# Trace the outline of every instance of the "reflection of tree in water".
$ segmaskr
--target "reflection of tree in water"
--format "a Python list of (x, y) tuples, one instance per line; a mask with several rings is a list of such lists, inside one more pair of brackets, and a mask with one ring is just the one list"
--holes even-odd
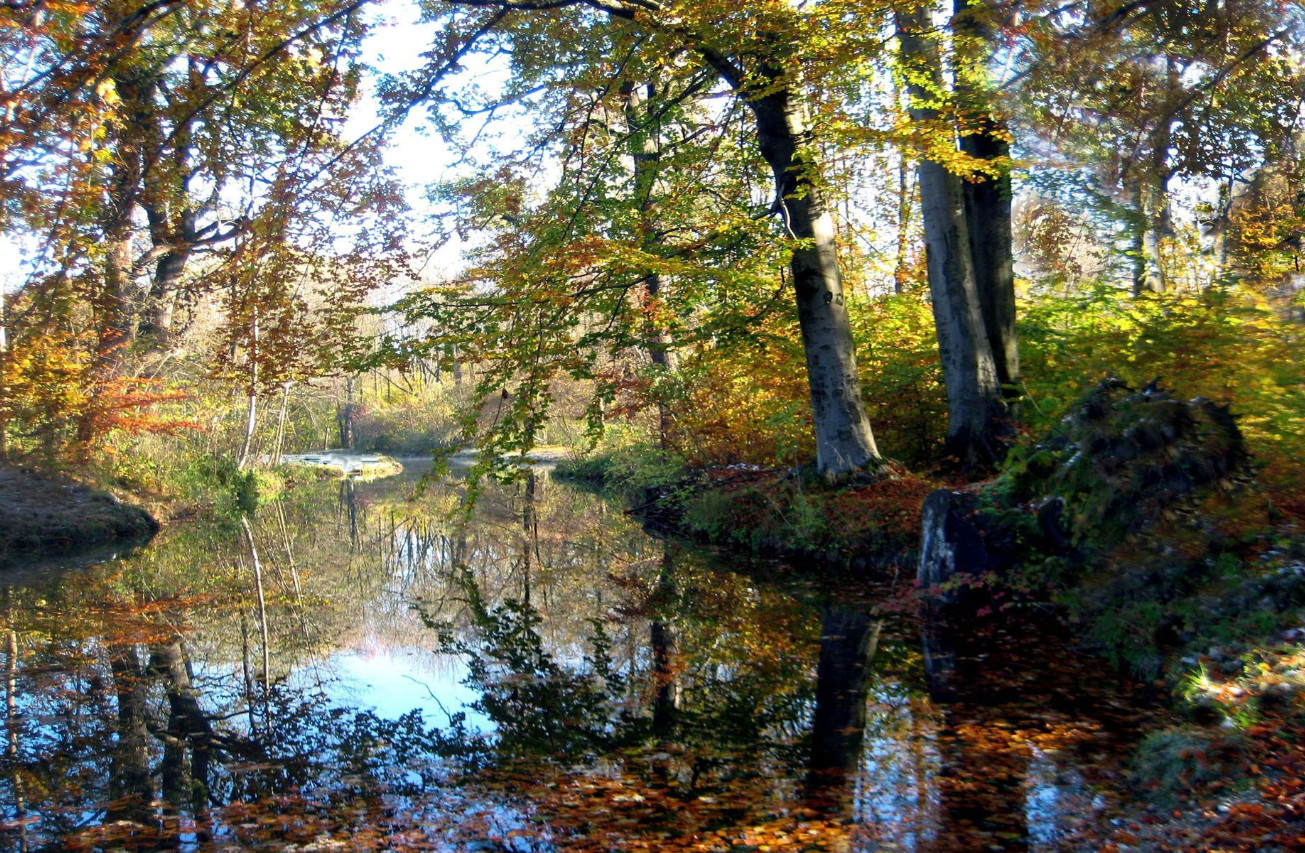
[[(649, 538), (618, 512), (540, 476), (486, 489), (471, 520), (458, 521), (456, 483), (413, 501), (377, 483), (299, 488), (243, 524), (191, 528), (126, 562), (9, 596), (8, 739), (0, 797), (0, 846), (32, 850), (64, 835), (146, 847), (164, 838), (234, 838), (257, 848), (273, 812), (278, 840), (303, 843), (331, 836), (356, 849), (386, 849), (387, 832), (435, 832), (453, 847), (517, 833), (553, 850), (587, 838), (620, 850), (635, 838), (729, 837), (756, 847), (800, 822), (817, 834), (802, 842), (814, 849), (964, 849), (967, 844), (1013, 850), (1052, 844), (1042, 828), (1063, 818), (1068, 760), (1058, 749), (1074, 716), (1034, 753), (1003, 726), (1011, 714), (1027, 729), (1032, 711), (994, 710), (983, 692), (929, 700), (919, 646), (901, 625), (842, 603), (812, 600), (715, 567), (707, 558)], [(448, 707), (448, 717), (390, 719), (344, 706), (327, 692), (334, 649), (420, 649), (434, 662), (440, 646), (460, 656), (489, 731)], [(971, 657), (953, 665), (963, 685), (982, 682)], [(930, 663), (950, 659), (936, 643), (925, 647)]]
[[(174, 848), (185, 837), (201, 843), (213, 838), (215, 826), (229, 837), (234, 815), (269, 816), (289, 792), (318, 793), (322, 804), (368, 801), (381, 795), (418, 791), (437, 784), (433, 756), (463, 753), (467, 735), (459, 730), (450, 739), (429, 731), (417, 715), (389, 721), (368, 712), (336, 708), (319, 696), (304, 695), (275, 684), (267, 697), (232, 692), (230, 680), (198, 676), (180, 637), (144, 644), (104, 645), (93, 639), (78, 641), (66, 637), (45, 645), (30, 641), (21, 658), (10, 646), (8, 741), (0, 783), (0, 849)], [(263, 702), (271, 709), (267, 728), (250, 729), (242, 709)], [(268, 841), (255, 830), (251, 842)]]
[(811, 749), (807, 782), (809, 794), (814, 797), (843, 792), (859, 766), (865, 736), (870, 669), (876, 653), (883, 621), (863, 611), (827, 603), (822, 609), (820, 652), (817, 670), (816, 703), (812, 722)]
[[(698, 567), (686, 574), (668, 547), (660, 558), (642, 565), (650, 577), (627, 576), (624, 586), (634, 597), (612, 601), (612, 609), (602, 618), (592, 619), (579, 655), (569, 646), (550, 651), (541, 629), (547, 620), (538, 608), (517, 597), (490, 603), (469, 571), (460, 580), (470, 621), (466, 626), (427, 616), (440, 630), (444, 648), (468, 659), (468, 681), (481, 695), (475, 707), (495, 722), (493, 748), (504, 754), (598, 753), (639, 744), (670, 746), (683, 753), (696, 749), (704, 754), (679, 774), (691, 787), (705, 779), (704, 773), (755, 773), (761, 765), (788, 766), (800, 755), (799, 742), (810, 710), (810, 658), (810, 620), (784, 596), (760, 593), (738, 577), (723, 578)], [(613, 657), (613, 628), (623, 626), (622, 636), (643, 638), (635, 655)]]

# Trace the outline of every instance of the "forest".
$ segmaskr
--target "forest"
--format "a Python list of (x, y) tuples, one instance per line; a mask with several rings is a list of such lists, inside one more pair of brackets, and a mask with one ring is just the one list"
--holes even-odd
[[(0, 5), (0, 576), (4, 584), (8, 745), (0, 769), (0, 849), (340, 849), (625, 850), (1293, 850), (1305, 841), (1305, 6), (1294, 0), (367, 0), (15, 0)], [(376, 650), (418, 649), (463, 675), (412, 700), (444, 724), (305, 689), (307, 675)], [(306, 467), (330, 451), (367, 468), (363, 480)], [(71, 782), (48, 775), (41, 744), (58, 753)], [(1044, 641), (1077, 663), (1037, 661)]]

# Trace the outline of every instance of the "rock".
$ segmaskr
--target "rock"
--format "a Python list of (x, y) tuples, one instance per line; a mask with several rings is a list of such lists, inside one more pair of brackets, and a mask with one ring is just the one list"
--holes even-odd
[(1050, 434), (1026, 451), (1023, 459), (1002, 477), (1015, 501), (1039, 505), (1039, 520), (1049, 538), (1082, 548), (1087, 542), (1110, 548), (1122, 538), (1159, 521), (1173, 519), (1177, 510), (1210, 489), (1243, 478), (1248, 458), (1244, 440), (1228, 408), (1202, 398), (1181, 401), (1153, 383), (1138, 392), (1116, 379), (1100, 383)]
[[(941, 586), (959, 573), (977, 575), (989, 570), (990, 558), (982, 532), (975, 522), (977, 500), (973, 494), (945, 489), (932, 492), (924, 501), (921, 518), (922, 532), (917, 578), (922, 589), (931, 589)], [(955, 603), (956, 590), (950, 589), (942, 595), (943, 603)]]
[[(1153, 383), (1136, 392), (1120, 380), (1105, 380), (1069, 410), (1069, 414), (1038, 443), (1015, 449), (1005, 474), (975, 491), (936, 490), (924, 501), (918, 578), (922, 588), (938, 587), (959, 574), (1003, 573), (1014, 565), (1051, 563), (1072, 571), (1109, 565), (1125, 541), (1156, 564), (1146, 570), (1159, 577), (1186, 572), (1185, 557), (1170, 545), (1175, 529), (1185, 537), (1206, 536), (1208, 548), (1191, 549), (1203, 557), (1217, 553), (1216, 531), (1208, 525), (1196, 532), (1186, 515), (1214, 490), (1230, 490), (1248, 477), (1246, 446), (1229, 409), (1202, 398), (1179, 400)], [(957, 593), (948, 586), (943, 602), (954, 605)], [(1293, 598), (1297, 592), (1286, 583), (1280, 598)], [(1177, 642), (1180, 625), (1168, 626)], [(1144, 571), (1127, 580), (1137, 586)], [(1305, 601), (1304, 581), (1298, 594)], [(1125, 584), (1119, 594), (1131, 595)]]

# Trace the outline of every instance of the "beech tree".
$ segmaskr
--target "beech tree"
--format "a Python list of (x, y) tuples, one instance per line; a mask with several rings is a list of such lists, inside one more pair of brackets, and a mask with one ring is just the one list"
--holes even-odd
[[(803, 342), (817, 450), (817, 467), (825, 477), (835, 478), (876, 465), (880, 458), (864, 407), (838, 257), (835, 223), (821, 172), (818, 141), (808, 113), (806, 63), (823, 53), (868, 48), (875, 42), (846, 19), (857, 7), (828, 2), (808, 9), (781, 2), (763, 2), (741, 7), (732, 2), (665, 3), (649, 0), (450, 0), (441, 7), (484, 7), (486, 13), (461, 29), (476, 36), (501, 25), (513, 14), (573, 8), (589, 10), (652, 38), (715, 74), (746, 107), (757, 152), (772, 173), (773, 211), (791, 248), (789, 271)], [(465, 50), (465, 40), (453, 49)]]
[[(993, 28), (992, 9), (957, 0), (950, 31), (956, 43), (954, 85), (949, 85), (929, 3), (896, 10), (895, 21), (912, 120), (925, 146), (918, 169), (931, 298), (947, 394), (949, 420), (945, 452), (967, 470), (980, 470), (1000, 461), (1011, 430), (1008, 400), (1018, 395), (1019, 363), (1015, 329), (1009, 134), (990, 106), (986, 83), (986, 50)], [(957, 122), (969, 125), (958, 137)]]

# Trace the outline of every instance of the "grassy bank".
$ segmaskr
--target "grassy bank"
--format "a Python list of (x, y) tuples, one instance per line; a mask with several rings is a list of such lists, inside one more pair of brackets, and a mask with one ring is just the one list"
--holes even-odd
[(145, 510), (121, 501), (111, 493), (91, 488), (69, 478), (39, 475), (26, 470), (0, 467), (0, 564), (87, 550), (114, 543), (145, 539), (159, 529), (159, 523)]
[(674, 456), (643, 448), (599, 453), (558, 463), (554, 476), (586, 484), (625, 501), (633, 511), (655, 527), (672, 531), (702, 543), (769, 557), (782, 557), (796, 564), (864, 572), (876, 567), (890, 572), (909, 565), (918, 535), (920, 502), (936, 483), (897, 468), (889, 468), (882, 478), (830, 488), (808, 471), (767, 469), (745, 464), (692, 469)]

